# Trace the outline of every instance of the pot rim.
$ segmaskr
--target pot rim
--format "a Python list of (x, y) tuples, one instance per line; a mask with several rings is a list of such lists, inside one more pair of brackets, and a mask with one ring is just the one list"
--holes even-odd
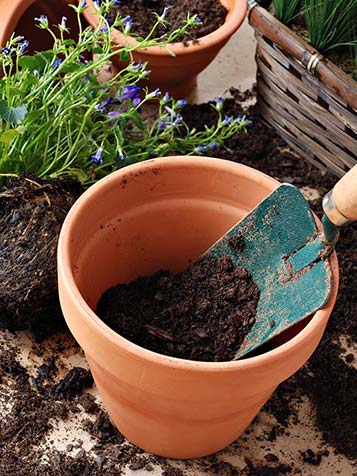
[(255, 182), (272, 185), (276, 188), (280, 183), (276, 180), (261, 172), (245, 165), (221, 159), (199, 156), (169, 156), (150, 160), (125, 167), (103, 178), (93, 185), (80, 196), (74, 204), (67, 215), (62, 226), (58, 244), (58, 273), (61, 277), (61, 284), (70, 300), (92, 330), (101, 334), (115, 346), (123, 349), (133, 355), (139, 355), (143, 358), (157, 364), (166, 365), (182, 370), (187, 369), (200, 371), (219, 372), (253, 368), (269, 361), (274, 362), (292, 353), (307, 342), (314, 333), (320, 328), (321, 324), (331, 313), (337, 296), (339, 277), (338, 262), (336, 252), (331, 255), (330, 262), (332, 273), (332, 286), (329, 298), (325, 306), (314, 313), (311, 319), (302, 330), (297, 333), (293, 338), (275, 348), (257, 356), (246, 358), (242, 360), (218, 362), (204, 362), (178, 358), (164, 355), (150, 350), (133, 343), (114, 331), (97, 316), (83, 298), (75, 282), (70, 259), (71, 235), (75, 224), (76, 216), (86, 205), (88, 199), (96, 195), (100, 195), (110, 184), (118, 181), (122, 174), (135, 173), (136, 169), (149, 168), (153, 166), (163, 166), (167, 168), (180, 166), (184, 167), (188, 160), (192, 166), (206, 165), (213, 169), (229, 171), (233, 167), (240, 167), (248, 179), (253, 178)]
[[(175, 56), (181, 56), (190, 54), (201, 51), (229, 38), (240, 26), (246, 17), (248, 9), (248, 4), (247, 0), (234, 0), (232, 8), (228, 11), (224, 24), (216, 30), (200, 38), (198, 43), (188, 42), (188, 46), (184, 46), (182, 42), (170, 43), (168, 52), (164, 47), (154, 46), (138, 50), (141, 54), (159, 56), (167, 56), (171, 57), (173, 52)], [(136, 46), (138, 43), (134, 37), (124, 35), (118, 30), (113, 28), (111, 31), (111, 39), (117, 44), (126, 44), (131, 47)], [(93, 0), (88, 0), (88, 4), (83, 14), (87, 21), (95, 28), (98, 23), (98, 15), (93, 5)], [(224, 0), (219, 1), (224, 4)]]

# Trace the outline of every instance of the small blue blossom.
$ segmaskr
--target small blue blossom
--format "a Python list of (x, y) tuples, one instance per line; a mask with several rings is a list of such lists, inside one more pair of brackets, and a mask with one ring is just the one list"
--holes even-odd
[(195, 152), (200, 153), (205, 152), (207, 148), (208, 147), (204, 144), (197, 146), (194, 150)]
[(87, 7), (87, 2), (86, 0), (82, 0), (80, 3), (80, 8), (83, 9)]
[(123, 161), (127, 158), (126, 157), (122, 150), (120, 149), (119, 148), (117, 155), (119, 160)]
[(223, 98), (219, 96), (216, 101), (215, 107), (217, 111), (221, 111), (223, 107)]
[(35, 22), (36, 20), (38, 22), (38, 26), (42, 29), (48, 29), (49, 25), (47, 16), (43, 15), (40, 15), (40, 17), (35, 17)]
[(156, 89), (148, 94), (147, 94), (146, 98), (148, 99), (152, 99), (157, 97), (161, 95), (161, 92), (159, 88), (156, 88)]
[(100, 11), (100, 1), (98, 0), (94, 0), (93, 3), (93, 5), (97, 11)]
[(240, 122), (244, 120), (245, 118), (245, 116), (243, 115), (238, 115), (235, 120), (235, 122)]
[(187, 100), (185, 99), (180, 99), (176, 102), (176, 106), (177, 108), (181, 108), (183, 107), (187, 104)]
[(139, 62), (131, 65), (131, 70), (136, 71), (138, 71), (142, 69), (143, 68), (143, 64), (141, 59), (139, 59)]
[(114, 0), (113, 2), (113, 6), (119, 6), (121, 2), (119, 1), (121, 0)]
[(233, 119), (229, 116), (227, 114), (224, 118), (224, 120), (222, 122), (223, 125), (229, 125), (231, 124)]
[(213, 150), (217, 148), (217, 143), (213, 141), (213, 143), (212, 141), (209, 145), (208, 143), (208, 148), (211, 150)]
[(167, 123), (166, 122), (161, 120), (161, 122), (160, 120), (157, 124), (157, 129), (160, 131), (164, 130), (167, 126)]
[(105, 112), (107, 107), (113, 102), (113, 97), (108, 97), (108, 98), (104, 100), (104, 101), (99, 104), (98, 103), (95, 107), (95, 110), (98, 112), (103, 113)]
[(105, 19), (107, 24), (110, 26), (112, 26), (114, 24), (114, 20), (110, 17), (106, 17)]
[(67, 21), (67, 17), (63, 16), (61, 22), (60, 26), (59, 24), (60, 29), (65, 30), (66, 28)]
[(40, 74), (38, 70), (36, 69), (33, 70), (33, 75), (37, 78), (41, 77), (40, 76)]
[(7, 47), (4, 47), (4, 48), (0, 50), (0, 53), (7, 55), (10, 55), (11, 53), (11, 48)]
[(161, 21), (165, 19), (164, 18), (168, 15), (167, 14), (170, 9), (170, 6), (168, 5), (167, 4), (164, 8), (163, 12), (160, 17), (159, 17)]
[(134, 25), (134, 23), (131, 17), (128, 14), (123, 20), (124, 30), (124, 34), (126, 34), (130, 32), (130, 31)]
[(56, 69), (62, 64), (62, 60), (60, 58), (56, 58), (52, 65), (51, 64), (52, 69)]
[[(135, 97), (133, 100), (133, 104), (136, 108), (141, 102), (141, 98), (139, 97)], [(141, 110), (137, 110), (140, 112), (141, 112)]]
[(81, 63), (86, 64), (88, 64), (88, 60), (82, 55), (79, 55), (79, 59)]
[(162, 99), (162, 103), (164, 104), (170, 101), (171, 97), (169, 93), (167, 92), (166, 91)]
[(123, 102), (127, 100), (132, 99), (138, 98), (141, 90), (141, 88), (135, 85), (131, 85), (129, 86), (125, 86), (123, 89), (121, 94), (118, 94), (118, 99)]
[(29, 41), (27, 40), (25, 40), (20, 44), (19, 51), (22, 55), (25, 52), (29, 45)]
[(113, 110), (109, 112), (107, 116), (109, 120), (110, 119), (118, 119), (120, 117), (121, 113), (121, 112), (117, 110)]
[(175, 119), (174, 118), (173, 126), (177, 126), (183, 121), (183, 117), (181, 115), (177, 115)]
[(249, 129), (253, 127), (254, 125), (253, 121), (248, 119), (245, 119), (245, 126)]
[(196, 24), (201, 23), (202, 23), (202, 21), (200, 17), (198, 16), (197, 16), (193, 19), (193, 23), (198, 23)]
[(20, 36), (15, 37), (13, 40), (13, 42), (22, 42), (20, 41), (24, 40), (24, 36), (18, 35)]
[(97, 151), (96, 153), (91, 156), (91, 160), (93, 163), (102, 165), (103, 163), (103, 149), (100, 147)]
[(100, 31), (103, 33), (107, 33), (109, 31), (108, 26), (107, 24), (104, 24)]

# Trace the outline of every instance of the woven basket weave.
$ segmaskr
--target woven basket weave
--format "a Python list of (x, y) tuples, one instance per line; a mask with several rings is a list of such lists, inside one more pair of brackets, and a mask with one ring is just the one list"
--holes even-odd
[(264, 120), (294, 149), (320, 168), (332, 170), (336, 175), (341, 176), (357, 163), (357, 83), (306, 43), (254, 1), (249, 1), (250, 5), (249, 21), (255, 30), (257, 42), (256, 58), (258, 71), (257, 82), (259, 106)]

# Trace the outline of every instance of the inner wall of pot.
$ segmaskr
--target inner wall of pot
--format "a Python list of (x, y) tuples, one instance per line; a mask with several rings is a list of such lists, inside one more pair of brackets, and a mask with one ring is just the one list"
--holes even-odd
[(74, 276), (80, 292), (90, 307), (94, 310), (101, 295), (106, 289), (119, 283), (126, 283), (140, 276), (147, 276), (159, 270), (181, 271), (204, 252), (229, 229), (263, 199), (274, 188), (273, 181), (270, 187), (261, 180), (256, 182), (244, 175), (244, 169), (238, 167), (237, 174), (197, 167), (178, 168), (173, 166), (169, 168), (146, 168), (142, 173), (119, 174), (96, 194), (90, 196), (86, 209), (81, 208), (77, 222), (78, 230), (72, 235), (76, 238), (71, 249)]

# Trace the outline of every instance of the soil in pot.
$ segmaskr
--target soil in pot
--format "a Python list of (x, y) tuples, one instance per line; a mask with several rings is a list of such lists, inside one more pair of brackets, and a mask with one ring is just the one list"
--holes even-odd
[(169, 2), (165, 0), (122, 0), (119, 6), (113, 7), (113, 11), (108, 17), (114, 19), (118, 14), (123, 18), (128, 15), (133, 19), (134, 25), (132, 29), (132, 33), (140, 37), (146, 37), (150, 32), (155, 23), (157, 18), (154, 14), (162, 15), (165, 7), (169, 7), (165, 20), (167, 21), (167, 26), (161, 25), (157, 28), (153, 36), (158, 38), (164, 34), (169, 34), (183, 26), (188, 14), (192, 15), (196, 13), (202, 21), (201, 25), (191, 27), (187, 33), (179, 37), (177, 41), (181, 41), (185, 43), (190, 40), (196, 40), (216, 30), (224, 24), (227, 13), (226, 8), (217, 0), (177, 0)]
[[(124, 337), (141, 346), (159, 353), (186, 359), (202, 361), (227, 361), (232, 359), (255, 322), (255, 316), (260, 293), (249, 272), (242, 268), (235, 268), (230, 257), (224, 256), (219, 259), (203, 257), (194, 263), (183, 273), (172, 273), (161, 271), (149, 277), (141, 277), (128, 284), (121, 284), (106, 291), (99, 301), (96, 312), (110, 327)], [(236, 242), (232, 242), (232, 247), (237, 249)]]
[(0, 303), (0, 328), (6, 328), (12, 330), (30, 328), (39, 339), (46, 333), (51, 325), (54, 329), (62, 320), (57, 294), (56, 255), (58, 236), (64, 218), (69, 209), (82, 190), (78, 183), (40, 180), (35, 177), (22, 177), (12, 181), (10, 185), (0, 190)]

